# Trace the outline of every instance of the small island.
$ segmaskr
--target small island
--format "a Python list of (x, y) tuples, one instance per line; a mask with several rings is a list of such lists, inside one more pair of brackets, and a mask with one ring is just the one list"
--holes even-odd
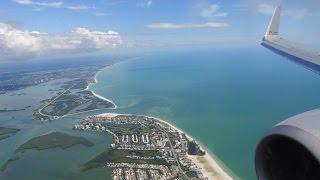
[(13, 112), (22, 111), (26, 110), (26, 108), (14, 109), (10, 109), (4, 108), (6, 109), (0, 109), (0, 113)]
[(21, 130), (18, 129), (12, 128), (10, 128), (0, 127), (0, 140), (6, 139), (14, 135)]
[(21, 155), (27, 150), (33, 150), (31, 149), (38, 150), (44, 150), (52, 148), (59, 148), (66, 149), (76, 145), (83, 145), (89, 147), (93, 146), (94, 144), (88, 140), (82, 137), (73, 136), (59, 132), (53, 132), (48, 134), (47, 134), (33, 138), (29, 140), (25, 143), (20, 146), (15, 152), (15, 153), (12, 157), (7, 160), (7, 162), (0, 167), (0, 171), (5, 171), (9, 164), (14, 161), (19, 160)]
[(20, 146), (17, 150), (17, 152), (19, 152), (31, 149), (39, 150), (43, 150), (51, 148), (59, 148), (66, 149), (78, 144), (80, 144), (88, 147), (93, 146), (93, 143), (82, 137), (78, 137), (69, 135), (59, 132), (53, 132), (48, 134), (47, 134), (33, 138), (28, 141)]
[(106, 108), (110, 108), (112, 109), (117, 107), (113, 102), (98, 95), (88, 89), (89, 84), (96, 82), (96, 77), (92, 78), (88, 77), (89, 78), (74, 79), (63, 83), (55, 96), (50, 99), (43, 100), (41, 106), (35, 111), (34, 115), (42, 121), (45, 121), (58, 119), (64, 116), (69, 115), (100, 109)]
[(109, 134), (113, 137), (114, 141), (107, 150), (98, 155), (83, 165), (82, 170), (86, 171), (93, 168), (104, 167), (108, 167), (113, 169), (113, 179), (179, 179), (232, 179), (229, 175), (220, 168), (216, 161), (202, 149), (198, 143), (180, 130), (172, 125), (158, 118), (138, 115), (106, 113), (101, 115), (90, 116), (81, 122), (75, 125), (73, 129), (80, 130), (87, 130), (105, 132)]

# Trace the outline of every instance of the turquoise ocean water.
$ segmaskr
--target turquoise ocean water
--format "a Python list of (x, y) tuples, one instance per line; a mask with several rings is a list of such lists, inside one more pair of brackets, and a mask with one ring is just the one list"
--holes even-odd
[(320, 97), (318, 93), (320, 89), (320, 76), (262, 47), (258, 47), (250, 49), (239, 49), (207, 50), (191, 52), (167, 53), (152, 54), (138, 59), (117, 64), (101, 73), (98, 78), (99, 83), (92, 86), (97, 93), (112, 99), (119, 105), (119, 112), (127, 113), (147, 114), (162, 118), (171, 122), (198, 140), (220, 159), (223, 163), (234, 175), (243, 179), (255, 179), (254, 166), (254, 154), (256, 144), (266, 131), (277, 123), (293, 115), (312, 109), (320, 107)]
[(225, 167), (237, 177), (243, 179), (255, 179), (254, 166), (254, 153), (256, 144), (266, 131), (277, 123), (293, 115), (319, 107), (320, 98), (318, 94), (320, 87), (320, 76), (277, 55), (262, 47), (258, 46), (250, 49), (200, 50), (188, 52), (167, 52), (147, 54), (141, 57), (119, 63), (104, 69), (98, 76), (98, 83), (90, 86), (95, 92), (112, 100), (118, 105), (119, 109), (115, 110), (102, 110), (64, 118), (58, 121), (43, 124), (35, 120), (32, 115), (33, 109), (38, 105), (40, 100), (49, 96), (48, 89), (55, 88), (54, 82), (18, 91), (27, 93), (21, 96), (0, 95), (0, 107), (19, 107), (31, 103), (33, 107), (21, 112), (1, 113), (0, 122), (2, 126), (17, 127), (23, 129), (17, 135), (0, 142), (0, 164), (4, 163), (18, 146), (30, 138), (52, 131), (61, 131), (75, 135), (83, 136), (95, 142), (96, 146), (89, 148), (78, 145), (67, 150), (55, 149), (47, 151), (31, 151), (24, 154), (21, 159), (9, 165), (8, 170), (0, 174), (0, 179), (90, 179), (94, 177), (98, 179), (110, 178), (110, 172), (104, 169), (100, 169), (80, 174), (79, 166), (102, 151), (111, 143), (110, 137), (104, 134), (72, 131), (71, 126), (81, 118), (95, 113), (110, 112), (145, 114), (159, 117), (174, 124), (198, 140), (220, 159)]

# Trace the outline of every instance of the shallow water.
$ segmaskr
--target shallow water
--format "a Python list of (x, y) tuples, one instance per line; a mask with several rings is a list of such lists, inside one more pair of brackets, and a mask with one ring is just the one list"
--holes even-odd
[(234, 175), (243, 179), (255, 179), (254, 166), (254, 155), (255, 147), (264, 132), (277, 123), (295, 114), (319, 107), (320, 103), (318, 93), (320, 89), (320, 76), (259, 46), (251, 49), (239, 49), (207, 50), (191, 52), (162, 53), (147, 55), (142, 58), (117, 64), (104, 70), (98, 77), (99, 84), (94, 84), (91, 88), (99, 94), (112, 99), (119, 107), (118, 112), (126, 113), (147, 114), (162, 118), (171, 122), (198, 140), (217, 156)]
[[(28, 88), (26, 89), (0, 96), (0, 108), (6, 107), (19, 108), (28, 105), (32, 106), (24, 111), (14, 112), (0, 113), (0, 120), (1, 126), (8, 127), (12, 127), (22, 129), (16, 135), (4, 140), (0, 141), (0, 163), (1, 165), (14, 154), (14, 151), (22, 144), (32, 138), (38, 136), (55, 131), (63, 132), (71, 135), (82, 136), (93, 142), (96, 145), (92, 147), (87, 147), (80, 145), (75, 146), (65, 150), (58, 148), (40, 151), (32, 150), (28, 150), (20, 156), (19, 160), (10, 163), (8, 167), (4, 172), (0, 172), (0, 179), (20, 180), (21, 179), (31, 179), (35, 180), (39, 179), (73, 179), (82, 180), (94, 178), (97, 179), (111, 179), (111, 172), (104, 168), (102, 168), (86, 172), (81, 172), (81, 165), (106, 149), (112, 140), (108, 135), (94, 132), (81, 132), (72, 130), (73, 125), (82, 118), (88, 115), (86, 113), (75, 116), (66, 117), (53, 122), (42, 123), (34, 118), (33, 114), (34, 110), (38, 107), (41, 100), (51, 97), (49, 89), (59, 89), (58, 84), (51, 82), (45, 84)], [(26, 94), (17, 96), (21, 92)]]
[(217, 156), (230, 171), (242, 179), (255, 179), (253, 158), (256, 144), (266, 130), (289, 116), (319, 107), (320, 76), (283, 58), (259, 46), (251, 49), (240, 49), (206, 50), (190, 52), (162, 53), (153, 53), (140, 58), (122, 62), (104, 69), (98, 76), (98, 84), (91, 85), (91, 89), (113, 101), (120, 107), (116, 110), (102, 110), (66, 117), (57, 121), (48, 123), (42, 123), (34, 119), (33, 114), (34, 109), (39, 106), (39, 101), (50, 97), (48, 90), (58, 88), (54, 82), (17, 91), (13, 94), (26, 93), (20, 96), (0, 95), (0, 108), (8, 107), (17, 108), (32, 105), (27, 110), (18, 112), (0, 113), (0, 126), (21, 128), (22, 130), (14, 136), (0, 142), (0, 164), (4, 163), (21, 144), (33, 137), (54, 131), (61, 131), (73, 135), (83, 136), (94, 142), (95, 147), (86, 147), (79, 145), (66, 150), (62, 150), (58, 148), (44, 151), (27, 151), (22, 155), (21, 159), (10, 164), (5, 172), (0, 174), (0, 179), (93, 179), (110, 179), (111, 172), (105, 169), (98, 169), (84, 173), (80, 172), (81, 165), (107, 148), (111, 142), (111, 138), (104, 134), (89, 132), (78, 132), (71, 129), (74, 123), (88, 115), (105, 112), (132, 113), (156, 116), (171, 122), (198, 140)]

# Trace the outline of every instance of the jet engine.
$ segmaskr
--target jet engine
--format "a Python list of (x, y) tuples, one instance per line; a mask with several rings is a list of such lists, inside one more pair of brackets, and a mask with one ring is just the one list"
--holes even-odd
[(256, 150), (255, 159), (256, 174), (259, 180), (319, 180), (320, 178), (320, 109), (317, 109), (294, 116), (273, 127), (272, 129), (268, 131), (259, 143)]

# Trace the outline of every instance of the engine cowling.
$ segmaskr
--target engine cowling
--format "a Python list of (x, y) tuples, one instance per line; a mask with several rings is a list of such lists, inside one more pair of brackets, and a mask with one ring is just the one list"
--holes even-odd
[(259, 143), (256, 150), (255, 159), (256, 174), (259, 180), (301, 180), (307, 180), (320, 179), (320, 108), (297, 115), (286, 120), (275, 126), (270, 130), (266, 134)]

